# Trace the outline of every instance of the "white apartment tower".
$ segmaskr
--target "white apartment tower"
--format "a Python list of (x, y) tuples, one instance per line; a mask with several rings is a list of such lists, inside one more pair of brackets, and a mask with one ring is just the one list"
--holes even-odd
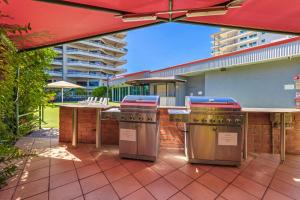
[(291, 36), (287, 35), (270, 33), (266, 32), (261, 32), (249, 30), (242, 30), (225, 28), (221, 28), (220, 32), (211, 35), (212, 39), (212, 52), (211, 52), (213, 56), (216, 56), (228, 53), (253, 47), (258, 46), (269, 43), (274, 42), (281, 40), (290, 38)]
[(128, 33), (125, 32), (115, 34), (86, 40), (78, 41), (61, 45), (55, 46), (54, 49), (59, 55), (54, 59), (52, 70), (47, 71), (50, 76), (49, 82), (64, 80), (83, 86), (90, 92), (95, 88), (99, 86), (105, 85), (108, 78), (114, 75), (126, 72), (126, 69), (122, 68), (122, 67), (127, 61), (122, 57), (127, 54), (127, 49), (123, 47), (127, 45), (125, 38)]

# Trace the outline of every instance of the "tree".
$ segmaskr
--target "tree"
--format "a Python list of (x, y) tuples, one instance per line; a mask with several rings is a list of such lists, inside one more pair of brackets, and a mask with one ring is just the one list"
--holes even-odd
[[(92, 95), (95, 97), (106, 97), (107, 95), (107, 86), (101, 86), (96, 88), (92, 91)], [(111, 90), (109, 87), (108, 94), (109, 99), (111, 96)]]
[[(13, 146), (15, 142), (21, 135), (16, 135), (16, 129), (19, 124), (17, 124), (15, 112), (17, 103), (20, 107), (20, 114), (31, 112), (37, 109), (41, 105), (45, 105), (48, 101), (49, 96), (44, 89), (47, 83), (48, 76), (45, 74), (44, 70), (50, 67), (52, 61), (55, 56), (55, 52), (51, 49), (42, 49), (24, 52), (19, 52), (7, 35), (11, 37), (19, 35), (30, 30), (30, 24), (23, 27), (15, 25), (1, 24), (0, 22), (0, 188), (4, 185), (6, 180), (14, 174), (17, 168), (15, 163), (17, 159), (27, 156), (21, 150)], [(29, 114), (22, 118), (20, 124), (22, 128), (21, 134), (26, 134), (33, 129), (36, 122), (36, 118), (34, 114)], [(0, 19), (4, 17), (10, 17), (0, 11)], [(2, 2), (7, 3), (7, 0), (3, 0)]]

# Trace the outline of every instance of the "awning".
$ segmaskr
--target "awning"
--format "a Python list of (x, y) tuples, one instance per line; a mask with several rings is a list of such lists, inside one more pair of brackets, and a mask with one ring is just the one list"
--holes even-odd
[[(31, 30), (27, 33), (20, 34), (11, 37), (20, 49), (30, 49), (79, 40), (132, 29), (170, 21), (182, 23), (205, 24), (209, 24), (241, 28), (246, 28), (270, 31), (300, 34), (300, 5), (299, 0), (290, 0), (286, 1), (278, 0), (161, 0), (157, 1), (149, 0), (48, 0), (40, 0), (36, 1), (30, 0), (9, 0), (9, 4), (0, 3), (1, 16), (1, 27), (8, 27), (18, 25), (22, 26), (30, 24)], [(2, 17), (7, 15), (10, 17)]]
[(146, 78), (130, 80), (124, 83), (131, 85), (142, 85), (152, 83), (170, 83), (181, 82), (185, 82), (187, 81), (183, 79), (179, 79), (174, 77), (153, 77), (149, 78)]

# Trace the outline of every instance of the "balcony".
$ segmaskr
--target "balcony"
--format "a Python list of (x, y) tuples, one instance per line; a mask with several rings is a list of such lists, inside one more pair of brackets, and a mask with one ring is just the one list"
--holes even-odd
[(91, 62), (85, 61), (81, 61), (77, 60), (79, 61), (68, 61), (67, 64), (68, 66), (81, 67), (86, 67), (95, 69), (99, 69), (115, 72), (119, 73), (123, 73), (126, 72), (126, 69), (122, 68), (116, 68), (112, 66), (109, 66), (98, 63)]
[(78, 55), (85, 56), (93, 58), (103, 59), (115, 62), (118, 62), (124, 64), (128, 62), (124, 59), (117, 58), (117, 57), (104, 54), (103, 54), (99, 52), (94, 52), (88, 51), (77, 49), (68, 49), (67, 52), (69, 55)]
[(108, 36), (103, 36), (102, 38), (115, 42), (125, 44), (123, 45), (127, 45), (127, 42), (125, 40), (117, 38), (118, 37)]
[(63, 64), (63, 60), (61, 59), (55, 59), (52, 61), (52, 65), (62, 65)]
[(100, 42), (90, 40), (88, 41), (78, 41), (78, 43), (86, 45), (95, 47), (100, 48), (111, 51), (120, 53), (125, 54), (126, 54), (128, 50), (125, 48), (118, 48), (111, 45), (105, 44)]
[(45, 70), (45, 74), (46, 73), (52, 77), (62, 77), (62, 71), (54, 70)]
[(89, 72), (72, 72), (68, 71), (67, 73), (67, 77), (72, 78), (89, 78), (102, 79), (106, 79), (106, 76), (102, 74), (98, 74)]
[(53, 50), (58, 53), (61, 54), (63, 51), (62, 47), (53, 47)]

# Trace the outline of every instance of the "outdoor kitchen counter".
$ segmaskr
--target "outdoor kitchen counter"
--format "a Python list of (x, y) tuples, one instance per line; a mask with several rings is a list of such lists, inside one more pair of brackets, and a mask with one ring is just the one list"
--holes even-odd
[[(280, 115), (280, 140), (279, 138), (280, 144), (280, 158), (282, 162), (285, 160), (286, 144), (286, 131), (285, 114), (288, 113), (300, 113), (300, 109), (290, 108), (242, 108), (242, 112), (246, 113), (245, 117), (245, 121), (244, 134), (245, 134), (244, 139), (244, 157), (246, 160), (248, 153), (248, 141), (249, 121), (249, 113), (279, 113)], [(272, 147), (272, 153), (274, 153), (274, 134), (272, 129), (271, 133)]]
[[(60, 128), (60, 132), (63, 132), (65, 127), (67, 125), (66, 121), (63, 121), (67, 118), (62, 116), (71, 114), (72, 115), (71, 130), (71, 136), (72, 146), (76, 147), (78, 143), (78, 132), (80, 132), (81, 137), (87, 137), (87, 131), (87, 127), (85, 127), (85, 124), (92, 122), (90, 121), (95, 121), (95, 126), (91, 128), (91, 124), (88, 124), (91, 131), (95, 129), (96, 135), (95, 133), (96, 139), (96, 148), (100, 148), (101, 146), (101, 121), (100, 123), (101, 115), (101, 111), (106, 109), (111, 108), (111, 106), (105, 105), (98, 105), (94, 104), (89, 105), (81, 104), (64, 104), (60, 105), (60, 122), (59, 124)], [(96, 115), (90, 115), (91, 109), (93, 113), (94, 111)], [(79, 123), (78, 124), (78, 119), (79, 117), (81, 122)], [(87, 108), (90, 111), (85, 112)], [(70, 114), (70, 110), (71, 108), (71, 112)]]

